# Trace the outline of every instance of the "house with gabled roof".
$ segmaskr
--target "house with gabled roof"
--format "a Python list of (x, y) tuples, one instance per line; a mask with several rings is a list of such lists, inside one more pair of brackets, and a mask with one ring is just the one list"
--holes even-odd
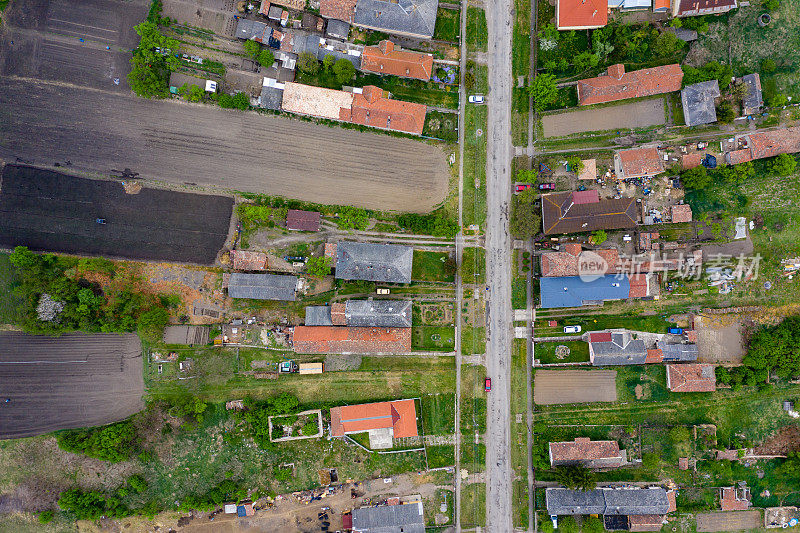
[(624, 330), (612, 330), (614, 331), (590, 332), (589, 337), (589, 350), (590, 362), (595, 366), (610, 366), (643, 364), (647, 363), (648, 350), (644, 340), (634, 339), (630, 331)]
[(339, 241), (334, 248), (326, 249), (326, 254), (331, 253), (335, 259), (335, 275), (336, 279), (361, 280), (390, 283), (410, 283), (413, 263), (413, 247), (380, 243), (364, 243), (345, 241)]
[(392, 401), (334, 407), (330, 409), (331, 424), (330, 428), (332, 437), (344, 437), (345, 435), (365, 432), (369, 434), (371, 448), (390, 448), (393, 444), (393, 439), (418, 436), (417, 419), (415, 402), (412, 398)]
[(656, 147), (642, 147), (616, 151), (614, 155), (614, 161), (615, 171), (618, 179), (652, 177), (665, 171), (663, 160)]
[(720, 97), (719, 81), (715, 79), (688, 85), (681, 90), (681, 98), (684, 116), (684, 121), (687, 126), (693, 126), (709, 124), (717, 121), (716, 110), (716, 98)]
[(305, 326), (331, 326), (378, 327), (403, 327), (410, 328), (412, 324), (412, 300), (377, 300), (370, 298), (365, 300), (348, 300), (344, 303), (339, 302), (326, 306), (306, 306)]
[(601, 488), (585, 491), (560, 488), (547, 488), (545, 497), (547, 512), (556, 522), (558, 516), (571, 516), (600, 515), (604, 517), (604, 521), (608, 524), (608, 518), (621, 517), (620, 525), (624, 527), (615, 529), (629, 529), (629, 518), (635, 516), (657, 515), (661, 517), (662, 523), (666, 514), (674, 510), (667, 491), (659, 486), (650, 488)]
[(638, 217), (635, 198), (606, 199), (600, 199), (597, 190), (586, 191), (561, 192), (542, 195), (542, 222), (545, 235), (589, 232), (600, 229), (604, 230), (636, 227)]
[(607, 72), (597, 77), (577, 81), (578, 105), (588, 105), (611, 102), (619, 100), (663, 94), (680, 90), (683, 77), (683, 72), (678, 64), (667, 65), (643, 69), (627, 73), (623, 64), (616, 64), (608, 67)]
[(425, 533), (425, 520), (422, 501), (400, 503), (390, 499), (387, 505), (357, 508), (352, 510), (352, 531), (359, 533)]
[(433, 71), (433, 58), (431, 54), (402, 50), (389, 40), (383, 40), (376, 46), (368, 46), (364, 48), (361, 57), (361, 70), (375, 73), (429, 81)]
[(626, 452), (620, 449), (617, 441), (593, 441), (588, 438), (580, 437), (572, 441), (549, 443), (549, 455), (551, 467), (579, 464), (587, 468), (617, 468), (627, 464)]
[(716, 390), (716, 382), (714, 365), (698, 363), (692, 364), (671, 364), (667, 365), (666, 381), (667, 388), (674, 392), (712, 392)]
[(295, 326), (293, 334), (293, 348), (296, 353), (313, 354), (407, 354), (412, 352), (411, 337), (411, 328), (406, 328), (331, 326)]
[[(581, 270), (579, 264), (582, 252), (582, 248), (580, 244), (576, 243), (566, 243), (561, 251), (553, 252), (545, 252), (541, 254), (540, 259), (541, 277), (559, 277), (576, 276), (580, 275)], [(620, 262), (619, 252), (614, 248), (609, 249), (601, 249), (588, 251), (586, 255), (590, 254), (598, 256), (606, 263), (608, 273), (617, 273)]]
[(759, 72), (745, 75), (741, 78), (741, 82), (747, 86), (747, 94), (743, 100), (743, 115), (754, 115), (760, 113), (764, 103)]
[(623, 275), (604, 275), (591, 280), (585, 280), (578, 276), (562, 277), (540, 277), (540, 304), (542, 308), (557, 308), (580, 307), (586, 305), (601, 305), (606, 301), (645, 297), (650, 295), (650, 280), (651, 274), (638, 274), (633, 276)]
[(560, 30), (581, 30), (598, 28), (606, 25), (608, 18), (608, 11), (607, 0), (556, 0), (556, 27)]
[(390, 2), (383, 0), (320, 0), (320, 13), (322, 17), (329, 19), (337, 19), (360, 27), (403, 36), (422, 39), (431, 39), (433, 36), (438, 8), (438, 0), (397, 0)]
[(793, 153), (800, 152), (800, 126), (775, 130), (744, 134), (736, 136), (736, 144), (742, 148), (725, 153), (726, 164), (736, 164), (753, 160), (772, 157), (785, 153)]
[(286, 224), (286, 229), (302, 231), (319, 231), (321, 219), (321, 213), (314, 211), (310, 211), (291, 209), (287, 213), (285, 225)]
[(274, 300), (295, 301), (298, 278), (290, 275), (262, 274), (251, 274), (235, 272), (230, 274), (227, 284), (228, 294), (231, 298), (241, 298), (265, 300)]

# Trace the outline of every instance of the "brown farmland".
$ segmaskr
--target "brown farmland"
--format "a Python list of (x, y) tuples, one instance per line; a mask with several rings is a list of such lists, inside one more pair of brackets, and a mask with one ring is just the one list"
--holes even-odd
[(575, 403), (612, 402), (617, 400), (616, 385), (616, 371), (612, 370), (537, 370), (534, 379), (534, 400), (536, 404), (545, 405)]
[(62, 429), (102, 425), (124, 419), (142, 409), (144, 390), (141, 345), (136, 334), (65, 334), (60, 337), (33, 336), (17, 332), (0, 332), (0, 382), (2, 386), (2, 415), (0, 419), (0, 439), (27, 437)]
[(743, 531), (757, 529), (762, 529), (762, 524), (761, 513), (757, 510), (750, 510), (748, 511), (733, 511), (723, 512), (701, 513), (697, 514), (697, 532)]

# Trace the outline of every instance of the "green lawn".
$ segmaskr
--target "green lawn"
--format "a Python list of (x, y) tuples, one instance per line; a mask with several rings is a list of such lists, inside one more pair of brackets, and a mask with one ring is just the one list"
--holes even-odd
[(518, 276), (513, 278), (512, 283), (512, 309), (527, 309), (527, 281), (525, 277)]
[[(589, 361), (589, 354), (588, 343), (581, 341), (565, 341), (561, 342), (546, 342), (536, 343), (534, 349), (535, 358), (543, 364), (574, 362), (582, 362)], [(563, 345), (567, 347), (570, 351), (567, 357), (560, 359), (556, 357), (556, 348)]]
[(424, 435), (447, 435), (452, 434), (455, 430), (454, 422), (455, 414), (455, 394), (438, 394), (427, 396), (423, 399), (419, 415), (422, 420)]
[(469, 6), (467, 13), (467, 35), (466, 37), (467, 45), (470, 51), (487, 51), (487, 38), (488, 34), (486, 18), (484, 10), (480, 8)]
[(441, 351), (448, 352), (454, 350), (455, 346), (455, 328), (452, 326), (414, 326), (412, 329), (412, 349), (426, 351)]
[(10, 255), (6, 253), (0, 253), (0, 324), (11, 324), (16, 323), (20, 320), (19, 311), (20, 301), (14, 296), (13, 291), (18, 284), (14, 269), (9, 260)]
[(548, 327), (548, 319), (544, 318), (535, 320), (535, 333), (537, 337), (563, 335), (563, 327), (569, 325), (578, 325), (582, 326), (582, 332), (593, 331), (615, 328), (623, 328), (636, 331), (642, 331), (656, 333), (666, 333), (669, 327), (675, 325), (668, 322), (660, 315), (639, 316), (625, 315), (603, 315), (583, 314), (565, 318), (558, 318), (556, 327)]
[[(463, 194), (463, 217), (464, 225), (468, 226), (472, 224), (483, 225), (486, 217), (486, 131), (488, 106), (467, 105), (465, 119), (464, 171)], [(477, 88), (474, 92), (480, 92)]]
[(443, 252), (423, 251), (415, 250), (413, 256), (412, 279), (416, 281), (449, 282), (454, 282), (454, 273), (447, 270), (452, 266), (450, 261), (448, 252)]
[[(527, 343), (525, 339), (514, 339), (512, 351), (511, 382), (511, 405), (510, 409), (511, 429), (511, 460), (515, 476), (521, 479), (520, 483), (515, 483), (512, 504), (514, 511), (514, 526), (526, 528), (528, 523), (527, 492), (527, 470), (528, 466), (527, 447), (527, 389)], [(522, 415), (522, 422), (518, 422), (518, 415)]]
[(516, 14), (512, 37), (512, 67), (514, 76), (528, 76), (530, 67), (530, 25), (531, 17), (530, 0), (515, 0), (514, 4)]
[(474, 483), (476, 484), (462, 485), (461, 506), (461, 522), (463, 527), (468, 528), (485, 525), (486, 486), (482, 483)]
[(451, 113), (443, 113), (439, 111), (429, 111), (426, 116), (425, 125), (423, 131), (424, 135), (441, 139), (449, 143), (457, 143), (458, 137), (457, 129), (458, 121), (458, 115)]
[(485, 284), (485, 269), (486, 265), (485, 258), (485, 249), (469, 247), (463, 249), (461, 272), (462, 282), (466, 284), (474, 283), (481, 284)]
[(437, 14), (433, 38), (437, 40), (442, 40), (456, 42), (459, 40), (460, 21), (460, 11), (443, 8), (439, 8)]
[(452, 466), (455, 464), (455, 451), (453, 445), (441, 445), (439, 446), (427, 446), (426, 450), (428, 461), (428, 468), (438, 468)]
[(473, 354), (481, 354), (485, 353), (486, 345), (485, 332), (485, 328), (472, 327), (468, 326), (462, 326), (462, 354), (466, 355)]

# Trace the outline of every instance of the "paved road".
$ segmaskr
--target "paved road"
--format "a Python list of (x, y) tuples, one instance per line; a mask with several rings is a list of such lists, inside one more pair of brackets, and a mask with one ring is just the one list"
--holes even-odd
[(486, 489), (486, 526), (488, 531), (503, 533), (513, 531), (512, 510), (511, 506), (513, 474), (510, 461), (510, 361), (513, 318), (511, 308), (511, 241), (509, 233), (510, 178), (512, 147), (510, 129), (512, 68), (511, 57), (512, 25), (511, 0), (497, 0), (487, 12), (488, 36), (488, 71), (489, 79), (487, 141), (487, 222), (486, 243), (487, 275), (490, 285), (487, 313), (487, 375), (493, 379), (493, 389), (488, 396), (487, 412)]
[(0, 81), (0, 157), (12, 162), (18, 157), (41, 166), (71, 160), (73, 170), (107, 175), (111, 169), (129, 168), (146, 178), (177, 184), (195, 184), (217, 190), (262, 193), (327, 204), (347, 204), (386, 210), (427, 212), (447, 197), (449, 170), (442, 148), (422, 142), (316, 124), (296, 119), (221, 109), (215, 106), (151, 100), (61, 84), (6, 78)]

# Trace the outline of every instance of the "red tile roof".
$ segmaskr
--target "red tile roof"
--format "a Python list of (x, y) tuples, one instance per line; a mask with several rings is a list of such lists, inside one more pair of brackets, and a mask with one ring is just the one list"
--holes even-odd
[(713, 365), (709, 364), (694, 363), (692, 364), (671, 364), (667, 365), (667, 384), (669, 389), (674, 392), (710, 392), (716, 390), (716, 380)]
[(749, 145), (753, 159), (758, 159), (772, 157), (784, 153), (791, 153), (800, 152), (800, 127), (794, 127), (764, 132), (755, 133), (749, 135)]
[(362, 53), (361, 69), (366, 71), (429, 81), (432, 75), (433, 63), (433, 55), (402, 50), (395, 50), (395, 44), (385, 39), (377, 46), (371, 46), (365, 47)]
[(363, 432), (375, 429), (393, 428), (393, 437), (398, 438), (418, 436), (416, 413), (414, 399), (364, 404), (331, 408), (331, 435), (337, 437), (344, 436), (345, 434)]
[(669, 513), (674, 512), (677, 510), (676, 499), (676, 495), (675, 490), (668, 490), (667, 495), (669, 507), (667, 512)]
[(691, 207), (687, 204), (679, 204), (671, 207), (672, 222), (675, 223), (692, 222), (692, 212)]
[(579, 81), (577, 85), (579, 105), (587, 105), (610, 102), (618, 100), (662, 94), (680, 90), (683, 76), (683, 72), (678, 64), (672, 64), (625, 73), (623, 65), (611, 65), (605, 75)]
[(382, 89), (372, 86), (365, 86), (361, 94), (354, 94), (352, 105), (351, 109), (341, 108), (340, 119), (346, 121), (362, 125), (420, 135), (423, 131), (427, 109), (427, 105), (384, 98)]
[(601, 27), (607, 25), (607, 19), (608, 5), (606, 0), (557, 0), (556, 11), (556, 24), (558, 29), (577, 29)]
[(589, 189), (582, 191), (576, 191), (572, 193), (572, 200), (576, 205), (596, 203), (600, 202), (599, 193), (596, 189)]
[(753, 157), (749, 149), (741, 149), (726, 153), (726, 160), (729, 164), (733, 165), (753, 160)]
[(314, 231), (318, 231), (320, 226), (321, 214), (317, 212), (290, 209), (287, 213), (286, 222), (286, 227), (291, 230)]
[(642, 298), (648, 296), (648, 280), (646, 274), (636, 274), (629, 277), (630, 288), (629, 291), (629, 298)]
[(681, 470), (688, 470), (689, 466), (689, 464), (688, 457), (680, 457), (678, 460), (678, 468)]
[(704, 154), (698, 152), (694, 153), (683, 155), (681, 161), (683, 170), (686, 170), (700, 166), (705, 156)]
[(549, 443), (551, 464), (555, 465), (567, 463), (582, 462), (586, 462), (597, 465), (603, 463), (607, 466), (619, 466), (624, 463), (624, 458), (616, 441), (592, 441), (588, 438), (577, 438), (572, 442), (553, 442)]
[(663, 360), (663, 351), (659, 348), (654, 349), (648, 349), (646, 358), (645, 362), (646, 364), (657, 363), (661, 363)]
[(671, 6), (671, 1), (669, 0), (654, 0), (653, 6), (653, 10), (655, 11), (660, 10), (668, 10)]
[(590, 333), (589, 338), (589, 343), (602, 342), (612, 342), (612, 335), (610, 331), (606, 332), (596, 332)]
[(346, 303), (342, 302), (339, 302), (331, 304), (331, 321), (334, 326), (346, 326)]
[(321, 0), (320, 5), (320, 15), (325, 18), (329, 18), (336, 19), (351, 23), (356, 4), (356, 0)]
[(257, 271), (262, 271), (267, 269), (267, 254), (259, 252), (235, 250), (230, 252), (234, 270)]
[(728, 11), (737, 7), (737, 0), (680, 0), (676, 15), (677, 16), (696, 14), (722, 13)]
[(658, 531), (662, 529), (664, 521), (664, 515), (628, 515), (629, 531), (635, 532)]
[(361, 354), (382, 353), (402, 354), (411, 352), (411, 328), (346, 327), (328, 326), (297, 326), (294, 331), (293, 340), (295, 353), (357, 353)]
[[(580, 274), (578, 263), (581, 251), (580, 244), (571, 243), (565, 246), (566, 251), (561, 252), (547, 252), (542, 254), (540, 259), (541, 269), (541, 275), (547, 277), (555, 277), (576, 276)], [(591, 252), (600, 256), (608, 264), (608, 272), (613, 273), (617, 272), (619, 264), (619, 252), (615, 249), (592, 250)], [(570, 244), (574, 244), (571, 248)]]
[(645, 148), (637, 148), (618, 151), (615, 156), (619, 158), (620, 165), (622, 173), (622, 178), (628, 178), (648, 176), (652, 176), (664, 172), (664, 167), (662, 159), (656, 147), (647, 147)]

